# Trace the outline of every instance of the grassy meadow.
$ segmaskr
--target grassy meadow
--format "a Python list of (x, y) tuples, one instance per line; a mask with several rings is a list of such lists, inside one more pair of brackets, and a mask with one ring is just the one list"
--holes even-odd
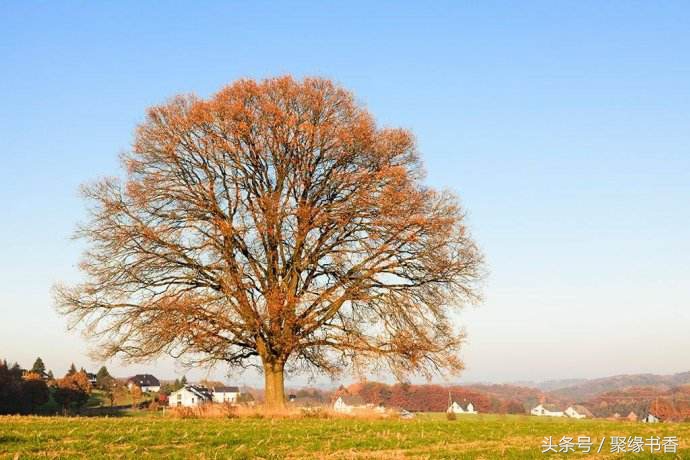
[[(481, 459), (506, 458), (510, 459), (565, 458), (690, 458), (690, 423), (647, 425), (638, 423), (590, 420), (553, 419), (522, 416), (500, 416), (494, 415), (460, 416), (454, 421), (447, 421), (443, 414), (423, 414), (411, 420), (387, 419), (317, 418), (277, 419), (261, 418), (206, 419), (181, 419), (141, 411), (122, 417), (74, 417), (0, 416), (0, 459), (44, 458), (223, 458), (240, 459), (394, 459), (398, 458), (433, 459)], [(678, 454), (610, 454), (609, 436), (641, 436), (645, 438), (652, 436), (678, 436)], [(608, 438), (600, 454), (565, 453), (541, 454), (541, 446), (545, 436), (552, 436), (556, 443), (563, 436), (590, 436), (597, 444), (603, 435)]]

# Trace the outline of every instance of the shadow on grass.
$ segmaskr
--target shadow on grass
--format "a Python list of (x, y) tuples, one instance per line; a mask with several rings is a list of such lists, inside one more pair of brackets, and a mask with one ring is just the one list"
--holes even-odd
[(119, 406), (90, 407), (82, 409), (78, 415), (85, 417), (102, 417), (106, 416), (111, 417), (130, 417), (136, 415), (141, 412), (149, 412), (141, 409), (133, 410), (131, 405), (121, 405)]
[(8, 435), (4, 435), (0, 434), (0, 444), (9, 443), (16, 443), (22, 440), (20, 437)]

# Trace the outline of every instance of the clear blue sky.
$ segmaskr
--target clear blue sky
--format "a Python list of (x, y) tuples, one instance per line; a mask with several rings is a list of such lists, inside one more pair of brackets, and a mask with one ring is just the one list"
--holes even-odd
[[(76, 265), (82, 247), (68, 238), (85, 210), (77, 192), (79, 184), (102, 175), (118, 173), (117, 154), (129, 148), (134, 128), (148, 107), (182, 91), (207, 96), (238, 77), (263, 77), (283, 74), (327, 76), (352, 89), (383, 125), (409, 127), (416, 133), (432, 185), (458, 191), (468, 211), (472, 230), (486, 253), (491, 273), (485, 287), (486, 301), (459, 316), (469, 335), (464, 355), (468, 369), (460, 380), (510, 380), (600, 376), (625, 372), (669, 372), (690, 370), (690, 62), (690, 4), (686, 2), (436, 2), (432, 5), (395, 2), (319, 2), (276, 5), (268, 2), (1, 2), (0, 6), (0, 310), (0, 355), (28, 366), (38, 354), (57, 373), (63, 373), (71, 361), (90, 368), (84, 339), (68, 331), (53, 309), (49, 288), (57, 280), (78, 280)], [(148, 368), (165, 378), (183, 371), (166, 359), (154, 365), (123, 368), (117, 361), (110, 364), (120, 376)]]

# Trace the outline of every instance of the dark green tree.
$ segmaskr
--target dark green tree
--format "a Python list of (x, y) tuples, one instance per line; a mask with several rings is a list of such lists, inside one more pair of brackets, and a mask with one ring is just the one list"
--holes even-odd
[(98, 379), (99, 378), (108, 376), (109, 377), (111, 376), (106, 366), (102, 366), (98, 371), (96, 375)]
[(31, 369), (31, 372), (35, 372), (41, 376), (43, 376), (46, 370), (45, 365), (43, 361), (40, 357), (37, 357)]
[(98, 371), (96, 375), (96, 383), (97, 387), (102, 389), (107, 390), (111, 388), (113, 384), (113, 377), (109, 373), (106, 366), (102, 366)]
[(71, 376), (77, 373), (77, 371), (76, 366), (72, 363), (66, 375), (67, 376)]
[(17, 376), (21, 378), (23, 371), (19, 364), (16, 361), (10, 369), (10, 372), (13, 376)]
[(33, 413), (42, 405), (49, 401), (49, 390), (45, 382), (40, 379), (30, 379), (22, 381), (23, 404), (25, 413)]

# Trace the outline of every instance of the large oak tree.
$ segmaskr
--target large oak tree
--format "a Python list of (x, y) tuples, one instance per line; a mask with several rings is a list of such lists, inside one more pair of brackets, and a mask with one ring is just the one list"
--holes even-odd
[(412, 134), (408, 130), (378, 127), (369, 113), (355, 102), (351, 93), (324, 79), (284, 77), (261, 81), (239, 80), (208, 99), (182, 95), (152, 109), (137, 130), (132, 151), (122, 156), (125, 179), (105, 178), (83, 188), (90, 205), (90, 219), (77, 230), (88, 246), (81, 267), (86, 276), (84, 284), (56, 287), (57, 307), (99, 341), (106, 357), (121, 356), (131, 360), (146, 359), (165, 353), (199, 364), (227, 363), (230, 367), (258, 365), (263, 367), (267, 404), (278, 406), (284, 404), (284, 372), (309, 369), (334, 374), (349, 366), (358, 373), (386, 365), (396, 376), (462, 368), (458, 353), (462, 338), (450, 317), (452, 309), (476, 299), (482, 258), (465, 225), (463, 212), (454, 194), (434, 190), (422, 184), (423, 174)]

